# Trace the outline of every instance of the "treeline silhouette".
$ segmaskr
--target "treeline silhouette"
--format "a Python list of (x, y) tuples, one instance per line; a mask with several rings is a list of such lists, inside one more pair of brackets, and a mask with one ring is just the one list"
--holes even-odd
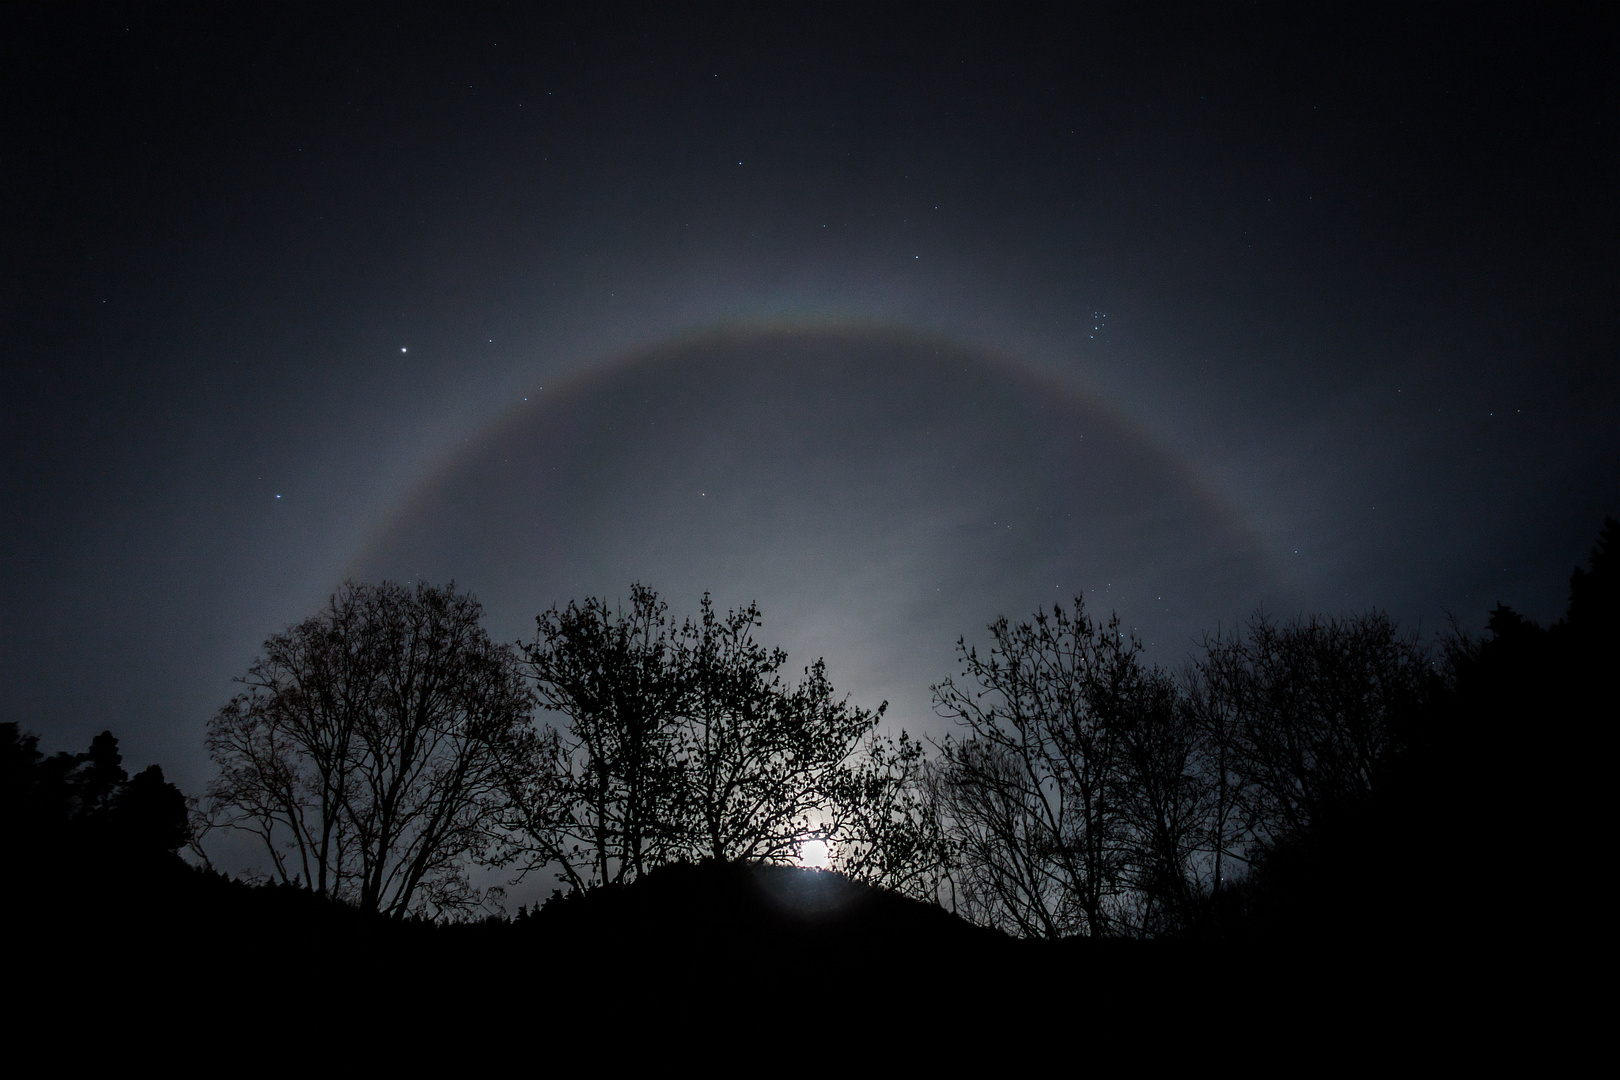
[(1373, 797), (1411, 745), (1408, 730), (1440, 686), (1423, 650), (1380, 614), (1279, 624), (1257, 614), (1244, 632), (1207, 640), (1201, 657), (1179, 673), (1144, 663), (1140, 642), (1122, 632), (1117, 617), (1104, 624), (1089, 617), (1078, 599), (1072, 608), (1038, 612), (1031, 623), (993, 623), (988, 654), (961, 643), (962, 681), (947, 680), (934, 689), (938, 711), (960, 722), (964, 735), (943, 741), (927, 775), (928, 801), (941, 833), (941, 886), (968, 917), (1025, 937), (1157, 937), (1209, 932), (1232, 887), (1258, 859)]
[(16, 723), (0, 723), (0, 819), (8, 861), (32, 871), (59, 869), (88, 862), (131, 871), (163, 863), (187, 843), (191, 835), (186, 800), (175, 786), (165, 781), (160, 765), (152, 765), (132, 778), (125, 772), (116, 740), (108, 730), (95, 737), (85, 753), (60, 752), (47, 758), (38, 749), (38, 737), (22, 733)]
[[(552, 989), (682, 979), (694, 986), (769, 967), (803, 983), (866, 969), (959, 983), (1069, 972), (1049, 992), (1103, 998), (1126, 989), (1158, 992), (1196, 968), (1255, 983), (1341, 978), (1382, 958), (1457, 957), (1471, 947), (1582, 923), (1598, 891), (1579, 836), (1596, 811), (1620, 620), (1614, 560), (1620, 525), (1608, 520), (1587, 566), (1574, 572), (1566, 617), (1544, 629), (1499, 604), (1479, 641), (1456, 631), (1429, 648), (1378, 614), (1280, 623), (1258, 614), (1241, 631), (1213, 637), (1183, 671), (1152, 666), (1116, 620), (1093, 620), (1079, 603), (992, 625), (987, 649), (962, 641), (958, 673), (935, 687), (936, 709), (960, 727), (935, 745), (878, 735), (881, 713), (837, 697), (820, 662), (784, 681), (785, 655), (755, 643), (756, 608), (673, 623), (657, 596), (637, 586), (628, 611), (593, 600), (540, 615), (535, 640), (514, 648), (488, 642), (476, 602), (450, 587), (346, 586), (321, 614), (275, 638), (208, 731), (220, 777), (191, 806), (154, 765), (130, 778), (110, 732), (81, 754), (46, 755), (15, 724), (0, 726), (0, 787), (10, 878), (4, 900), (11, 932), (79, 943), (75, 963), (116, 937), (126, 970), (205, 964), (221, 947), (253, 958), (268, 986), (303, 977), (275, 958), (321, 954), (363, 979), (454, 978), (471, 963), (518, 985), (543, 968)], [(558, 878), (551, 901), (509, 919), (471, 877), (478, 865)], [(213, 872), (204, 846), (215, 829), (246, 831), (265, 849), (271, 872), (258, 884)], [(810, 843), (827, 845), (832, 872), (788, 866)], [(1556, 904), (1545, 898), (1549, 874), (1566, 887)]]
[[(699, 617), (676, 625), (654, 592), (636, 585), (627, 610), (593, 599), (539, 615), (535, 640), (515, 648), (488, 642), (477, 602), (447, 586), (344, 585), (321, 614), (269, 640), (239, 694), (209, 723), (207, 745), (221, 771), (198, 805), (197, 831), (231, 830), (255, 836), (275, 878), (388, 915), (466, 918), (491, 910), (494, 899), (471, 884), (475, 865), (555, 875), (576, 893), (633, 881), (656, 867), (686, 862), (789, 862), (809, 843), (833, 848), (842, 870), (882, 886), (911, 885), (933, 864), (920, 827), (922, 748), (909, 738), (887, 739), (875, 730), (885, 708), (863, 709), (837, 696), (819, 660), (791, 683), (780, 675), (787, 655), (753, 640), (761, 616), (754, 606), (720, 615), (705, 596)], [(556, 724), (535, 720), (537, 705)]]

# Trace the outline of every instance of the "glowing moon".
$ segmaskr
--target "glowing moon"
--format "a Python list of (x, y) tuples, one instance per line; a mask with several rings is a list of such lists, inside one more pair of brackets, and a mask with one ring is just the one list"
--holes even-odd
[(802, 867), (821, 869), (827, 868), (830, 863), (831, 853), (826, 843), (819, 840), (808, 840), (799, 845), (797, 864)]

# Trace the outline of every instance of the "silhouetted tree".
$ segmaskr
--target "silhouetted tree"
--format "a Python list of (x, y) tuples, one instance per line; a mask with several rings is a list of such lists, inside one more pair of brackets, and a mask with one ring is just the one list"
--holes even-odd
[(683, 686), (676, 716), (672, 717), (681, 779), (682, 856), (692, 859), (710, 858), (723, 861), (790, 854), (809, 823), (802, 823), (801, 796), (814, 798), (810, 791), (795, 791), (794, 760), (797, 750), (815, 751), (797, 729), (802, 719), (787, 709), (779, 672), (788, 655), (781, 649), (766, 649), (751, 638), (761, 619), (755, 605), (718, 617), (706, 593), (697, 622), (686, 622), (672, 663)]
[(1220, 807), (1220, 795), (1186, 686), (1162, 670), (1136, 665), (1131, 679), (1110, 692), (1117, 698), (1110, 709), (1119, 719), (1118, 801), (1125, 824), (1124, 876), (1132, 903), (1128, 923), (1131, 930), (1149, 935), (1178, 934), (1193, 922), (1203, 899), (1214, 886), (1216, 854), (1209, 846)]
[(612, 610), (605, 600), (589, 599), (538, 616), (536, 640), (523, 646), (524, 670), (542, 707), (566, 719), (560, 729), (545, 728), (532, 740), (526, 770), (514, 772), (508, 784), (516, 799), (515, 836), (530, 863), (555, 863), (575, 889), (622, 881), (666, 860), (678, 842), (677, 810), (678, 782), (673, 724), (682, 688), (674, 667), (666, 606), (650, 588), (633, 585), (630, 610)]
[(1211, 692), (1197, 664), (1192, 664), (1184, 671), (1185, 711), (1195, 742), (1199, 789), (1205, 805), (1199, 848), (1207, 861), (1206, 896), (1217, 899), (1228, 881), (1239, 878), (1248, 864), (1247, 854), (1253, 840), (1243, 811), (1246, 780), (1239, 769), (1236, 745), (1238, 720), (1231, 699), (1221, 694)]
[(991, 624), (992, 646), (985, 658), (963, 640), (958, 645), (964, 686), (949, 678), (934, 688), (936, 711), (966, 726), (968, 737), (942, 742), (932, 788), (952, 851), (950, 870), (959, 899), (971, 917), (1023, 934), (1050, 937), (1110, 934), (1122, 919), (1131, 811), (1120, 777), (1126, 761), (1126, 736), (1142, 710), (1154, 708), (1161, 681), (1140, 662), (1140, 642), (1123, 634), (1116, 618), (1105, 625), (1092, 620), (1077, 597), (1072, 614), (1060, 605), (1036, 613), (1033, 622), (1011, 625), (1004, 617)]
[(1402, 741), (1401, 728), (1422, 705), (1434, 678), (1429, 657), (1417, 641), (1402, 637), (1388, 616), (1373, 612), (1342, 619), (1315, 618), (1282, 626), (1257, 613), (1245, 633), (1210, 639), (1196, 668), (1206, 729), (1219, 745), (1222, 772), (1231, 779), (1221, 787), (1234, 799), (1250, 838), (1264, 843), (1306, 827), (1327, 808), (1354, 804), (1373, 790)]
[(944, 829), (946, 858), (943, 870), (950, 908), (970, 920), (1025, 937), (1057, 938), (1077, 931), (1080, 925), (1066, 879), (1052, 867), (1053, 845), (1041, 788), (1031, 782), (1021, 754), (997, 741), (970, 739), (945, 743), (927, 778), (927, 796)]
[[(1593, 909), (1605, 893), (1600, 862), (1591, 858), (1607, 808), (1607, 732), (1615, 712), (1612, 670), (1620, 649), (1620, 522), (1607, 518), (1585, 566), (1572, 570), (1567, 613), (1551, 627), (1542, 627), (1501, 603), (1490, 614), (1483, 639), (1453, 633), (1446, 650), (1452, 694), (1445, 759), (1448, 800), (1462, 806), (1489, 804), (1503, 807), (1489, 830), (1457, 830), (1454, 846), (1468, 866), (1499, 865), (1512, 859), (1503, 853), (1535, 852), (1534, 867), (1556, 867), (1565, 888), (1549, 895), (1540, 870), (1501, 874), (1490, 911), (1499, 918), (1534, 923), (1548, 932), (1585, 933), (1604, 913)], [(1505, 778), (1510, 781), (1512, 797), (1504, 801), (1500, 791)]]
[(10, 857), (27, 862), (93, 859), (118, 864), (141, 863), (172, 855), (189, 840), (190, 830), (185, 799), (154, 764), (131, 779), (123, 768), (117, 741), (108, 731), (95, 736), (87, 753), (75, 754), (62, 752), (47, 758), (39, 752), (37, 736), (22, 734), (17, 723), (0, 724), (0, 827), (4, 828)]
[(1595, 646), (1613, 646), (1620, 637), (1620, 561), (1620, 521), (1610, 517), (1605, 520), (1597, 541), (1590, 554), (1588, 567), (1575, 567), (1571, 575), (1568, 613), (1560, 624), (1564, 631)]
[(832, 868), (852, 878), (920, 900), (941, 903), (945, 896), (948, 849), (936, 799), (930, 798), (924, 746), (902, 731), (897, 738), (871, 733), (849, 766), (840, 772), (834, 784), (827, 822)]
[(124, 850), (176, 853), (191, 840), (191, 828), (186, 797), (173, 784), (166, 781), (160, 766), (154, 763), (135, 775), (122, 786), (114, 801), (113, 827), (116, 831), (115, 843)]
[(853, 837), (857, 815), (840, 810), (862, 785), (851, 782), (857, 768), (875, 769), (874, 760), (858, 752), (884, 711), (860, 709), (837, 697), (820, 661), (808, 667), (799, 683), (788, 685), (778, 673), (787, 655), (753, 640), (761, 615), (754, 605), (719, 615), (706, 595), (699, 616), (673, 631), (664, 604), (652, 590), (636, 585), (627, 611), (593, 599), (539, 616), (535, 642), (524, 646), (525, 667), (543, 707), (564, 719), (531, 735), (523, 760), (509, 771), (508, 856), (532, 868), (550, 862), (575, 890), (630, 880), (656, 866), (680, 860), (789, 861), (809, 839), (837, 845), (846, 832), (859, 849), (868, 852), (876, 833)]
[(468, 862), (480, 851), (503, 794), (500, 766), (526, 732), (533, 702), (509, 648), (492, 644), (480, 626), (481, 606), (469, 595), (420, 583), (414, 590), (392, 583), (370, 586), (349, 583), (332, 596), (322, 613), (270, 639), (242, 682), (248, 687), (210, 721), (206, 745), (221, 771), (205, 797), (208, 824), (244, 830), (261, 838), (277, 877), (388, 915), (443, 914), (474, 908), (482, 899), (467, 879)]
[(705, 594), (698, 621), (685, 624), (673, 662), (682, 687), (675, 724), (683, 857), (727, 861), (785, 861), (793, 858), (807, 839), (837, 842), (834, 804), (859, 744), (878, 722), (887, 704), (866, 711), (837, 698), (820, 659), (806, 669), (801, 683), (787, 687), (776, 673), (788, 658), (782, 649), (767, 650), (751, 638), (761, 619), (755, 604), (719, 617)]
[(959, 642), (964, 684), (948, 680), (935, 687), (936, 710), (968, 728), (966, 738), (945, 740), (928, 777), (928, 791), (946, 843), (946, 872), (953, 899), (966, 916), (1025, 936), (1177, 935), (1198, 924), (1211, 897), (1262, 850), (1298, 840), (1328, 813), (1345, 816), (1385, 784), (1435, 686), (1428, 654), (1380, 614), (1279, 625), (1257, 614), (1246, 633), (1208, 641), (1204, 656), (1180, 678), (1144, 662), (1140, 643), (1122, 632), (1116, 615), (1107, 625), (1090, 619), (1077, 598), (1072, 614), (1059, 606), (1019, 625), (997, 620), (988, 657)]

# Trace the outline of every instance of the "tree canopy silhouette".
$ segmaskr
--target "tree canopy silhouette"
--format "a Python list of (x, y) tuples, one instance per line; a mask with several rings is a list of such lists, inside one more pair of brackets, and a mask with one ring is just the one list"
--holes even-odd
[(808, 840), (822, 840), (836, 849), (846, 840), (854, 872), (885, 873), (873, 848), (901, 835), (897, 815), (905, 770), (916, 768), (914, 744), (881, 743), (873, 732), (885, 709), (861, 709), (837, 697), (821, 660), (809, 666), (795, 685), (781, 679), (786, 652), (764, 647), (752, 636), (762, 619), (754, 604), (720, 615), (706, 595), (698, 617), (675, 627), (657, 593), (637, 584), (627, 610), (593, 598), (539, 615), (535, 640), (523, 646), (523, 667), (542, 706), (563, 721), (532, 734), (524, 761), (509, 772), (508, 857), (534, 867), (551, 864), (574, 889), (628, 881), (660, 865), (680, 861), (791, 861)]
[[(1456, 818), (1486, 798), (1487, 778), (1512, 772), (1526, 798), (1491, 836), (1527, 851), (1560, 821), (1592, 817), (1596, 758), (1565, 764), (1540, 719), (1580, 734), (1607, 697), (1601, 669), (1615, 642), (1614, 550), (1620, 527), (1609, 521), (1587, 566), (1572, 574), (1569, 616), (1545, 629), (1499, 604), (1482, 642), (1457, 634), (1436, 654), (1380, 613), (1279, 622), (1258, 613), (1239, 631), (1206, 639), (1201, 653), (1179, 672), (1152, 666), (1118, 621), (1092, 619), (1081, 601), (991, 625), (988, 651), (959, 640), (960, 674), (934, 686), (936, 710), (962, 727), (933, 748), (877, 732), (885, 708), (862, 709), (837, 696), (819, 660), (794, 683), (781, 676), (788, 657), (755, 639), (762, 618), (754, 604), (720, 614), (706, 595), (696, 616), (677, 625), (653, 590), (635, 585), (627, 608), (591, 598), (540, 614), (534, 640), (516, 649), (492, 646), (479, 628), (477, 602), (450, 589), (345, 586), (318, 616), (269, 640), (239, 694), (210, 724), (209, 745), (222, 769), (204, 804), (210, 824), (249, 830), (265, 843), (278, 878), (383, 914), (454, 914), (477, 902), (465, 872), (473, 860), (555, 871), (576, 894), (634, 881), (665, 865), (791, 862), (808, 840), (829, 843), (833, 867), (1023, 938), (1225, 936), (1271, 925), (1296, 936), (1330, 922), (1344, 940), (1394, 934), (1392, 892), (1438, 897), (1449, 867), (1490, 854)], [(13, 822), (60, 803), (51, 820), (104, 818), (113, 806), (174, 805), (160, 773), (125, 779), (109, 734), (84, 754), (45, 760), (13, 729), (4, 745), (7, 772), (31, 777), (6, 796)]]
[[(1607, 733), (1615, 711), (1612, 667), (1620, 651), (1620, 522), (1607, 517), (1586, 566), (1573, 569), (1566, 616), (1544, 628), (1502, 603), (1491, 612), (1483, 638), (1455, 634), (1447, 651), (1454, 699), (1447, 730), (1455, 802), (1479, 806), (1491, 800), (1503, 808), (1489, 830), (1456, 830), (1451, 846), (1472, 865), (1504, 866), (1493, 887), (1517, 920), (1530, 920), (1549, 933), (1584, 933), (1603, 914), (1594, 910), (1605, 892), (1599, 862), (1590, 859), (1607, 806)], [(1544, 868), (1556, 868), (1568, 900), (1549, 899)], [(1511, 791), (1505, 797), (1497, 781), (1512, 776)], [(1502, 852), (1523, 853), (1523, 861), (1503, 858)]]
[(1142, 662), (1140, 642), (1122, 633), (1117, 617), (1103, 624), (1088, 617), (1078, 597), (1071, 612), (1059, 604), (1016, 626), (1004, 618), (992, 623), (989, 653), (959, 641), (963, 683), (949, 677), (934, 688), (936, 711), (964, 725), (966, 736), (942, 741), (931, 784), (949, 847), (949, 877), (958, 903), (969, 917), (1026, 936), (1108, 935), (1152, 919), (1152, 904), (1165, 901), (1159, 889), (1131, 890), (1132, 878), (1145, 877), (1159, 887), (1186, 873), (1185, 860), (1197, 798), (1183, 789), (1190, 763), (1177, 694), (1167, 674)]
[(1245, 632), (1209, 640), (1196, 667), (1203, 721), (1221, 742), (1232, 797), (1252, 838), (1266, 840), (1305, 828), (1327, 808), (1351, 804), (1368, 796), (1384, 780), (1383, 774), (1407, 739), (1407, 727), (1426, 702), (1435, 678), (1430, 656), (1416, 641), (1402, 637), (1394, 623), (1380, 612), (1345, 618), (1313, 618), (1282, 625), (1256, 613)]
[(11, 859), (36, 864), (86, 857), (123, 864), (174, 855), (191, 838), (185, 797), (164, 778), (160, 765), (151, 765), (131, 778), (124, 769), (116, 738), (107, 730), (94, 738), (87, 752), (76, 754), (61, 752), (46, 758), (38, 749), (38, 736), (23, 734), (17, 723), (0, 723), (0, 814)]
[(594, 598), (539, 614), (535, 640), (522, 646), (522, 670), (542, 708), (563, 720), (561, 728), (546, 726), (530, 734), (525, 755), (507, 769), (509, 859), (554, 867), (575, 890), (622, 881), (668, 860), (682, 841), (678, 822), (679, 776), (673, 720), (683, 690), (674, 664), (667, 607), (651, 589), (635, 585), (628, 612)]
[(386, 582), (376, 586), (345, 584), (319, 614), (269, 640), (242, 681), (246, 687), (208, 725), (207, 747), (221, 771), (208, 789), (203, 813), (207, 825), (248, 831), (261, 840), (277, 877), (385, 914), (448, 914), (476, 907), (482, 899), (467, 878), (468, 863), (485, 843), (502, 794), (500, 766), (525, 733), (533, 702), (509, 647), (493, 645), (480, 626), (481, 608), (471, 595), (422, 584), (413, 589)]
[(788, 657), (784, 650), (764, 648), (751, 637), (761, 618), (754, 604), (719, 617), (705, 595), (698, 621), (684, 624), (673, 660), (683, 691), (674, 723), (681, 782), (678, 804), (683, 857), (727, 861), (782, 861), (795, 857), (806, 840), (835, 841), (835, 802), (853, 755), (884, 713), (887, 703), (874, 710), (861, 709), (837, 698), (821, 659), (810, 665), (797, 685), (787, 686), (777, 673)]
[(935, 687), (936, 710), (966, 727), (965, 737), (945, 739), (930, 773), (929, 790), (946, 846), (945, 874), (954, 903), (969, 917), (1029, 937), (1178, 934), (1195, 924), (1208, 903), (1261, 849), (1298, 836), (1327, 812), (1344, 812), (1379, 788), (1436, 683), (1426, 652), (1380, 613), (1278, 624), (1257, 613), (1245, 633), (1211, 639), (1197, 663), (1178, 676), (1145, 663), (1140, 642), (1122, 632), (1117, 616), (1104, 623), (1091, 619), (1077, 597), (1072, 610), (1038, 611), (1029, 623), (992, 623), (990, 652), (959, 643), (963, 683), (950, 678)]

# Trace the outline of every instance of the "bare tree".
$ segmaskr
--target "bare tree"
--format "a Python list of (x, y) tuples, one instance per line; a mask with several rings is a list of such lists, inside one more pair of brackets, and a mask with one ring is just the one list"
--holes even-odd
[(509, 648), (493, 645), (479, 625), (482, 607), (469, 595), (421, 584), (414, 591), (390, 582), (373, 587), (348, 583), (331, 597), (324, 612), (270, 639), (242, 682), (248, 687), (210, 721), (206, 746), (221, 770), (205, 797), (206, 819), (214, 826), (244, 830), (261, 838), (275, 876), (389, 915), (455, 913), (481, 903), (466, 875), (502, 802), (501, 761), (525, 733), (533, 702)]
[(835, 784), (827, 824), (831, 867), (853, 878), (929, 902), (946, 902), (948, 882), (946, 871), (947, 848), (936, 801), (929, 794), (924, 746), (902, 731), (896, 739), (871, 732), (851, 764), (841, 772)]
[(1381, 773), (1399, 748), (1401, 724), (1422, 702), (1431, 677), (1429, 659), (1417, 641), (1403, 637), (1386, 614), (1375, 612), (1343, 619), (1319, 619), (1280, 625), (1256, 613), (1246, 633), (1210, 640), (1196, 670), (1204, 722), (1235, 779), (1229, 786), (1252, 840), (1268, 842), (1306, 827), (1328, 807), (1349, 805), (1365, 797), (1380, 783)]
[(934, 688), (936, 711), (966, 726), (968, 737), (940, 744), (939, 774), (934, 783), (954, 852), (951, 867), (961, 893), (986, 921), (1040, 936), (1113, 933), (1120, 919), (1127, 821), (1119, 780), (1125, 712), (1141, 682), (1140, 643), (1120, 632), (1117, 618), (1104, 625), (1091, 620), (1077, 597), (1072, 615), (1059, 604), (1014, 627), (1004, 617), (991, 625), (992, 645), (987, 657), (959, 641), (963, 686), (948, 678)]
[(928, 798), (943, 826), (946, 856), (944, 870), (950, 908), (969, 920), (1024, 937), (1059, 938), (1079, 931), (1083, 925), (1060, 853), (1055, 850), (1050, 799), (1055, 797), (1056, 782), (1036, 784), (1023, 754), (999, 739), (946, 740), (926, 778)]
[(565, 719), (560, 729), (544, 729), (530, 740), (524, 769), (511, 774), (507, 789), (518, 797), (516, 816), (511, 819), (513, 842), (523, 848), (530, 867), (552, 863), (572, 886), (579, 889), (626, 880), (668, 860), (679, 839), (674, 721), (683, 689), (673, 662), (667, 607), (650, 588), (633, 585), (630, 610), (613, 610), (605, 600), (590, 599), (539, 615), (535, 641), (523, 646), (524, 669), (543, 708)]
[[(787, 655), (753, 639), (761, 618), (755, 605), (719, 615), (706, 595), (699, 616), (672, 633), (666, 607), (652, 590), (636, 585), (627, 612), (594, 599), (540, 616), (536, 641), (524, 647), (525, 667), (543, 707), (559, 716), (560, 725), (533, 732), (508, 767), (507, 855), (532, 870), (550, 864), (573, 889), (629, 880), (660, 864), (677, 860), (792, 861), (812, 839), (836, 846), (850, 838), (849, 857), (870, 847), (879, 834), (856, 827), (877, 821), (876, 813), (862, 816), (847, 803), (857, 790), (878, 791), (877, 776), (894, 762), (860, 750), (884, 711), (858, 708), (836, 696), (820, 660), (806, 669), (800, 682), (789, 685), (778, 673)], [(915, 749), (904, 745), (905, 768), (915, 771)], [(869, 850), (861, 859), (862, 873), (878, 864)], [(900, 790), (890, 785), (890, 821)], [(896, 825), (882, 836), (899, 836)]]
[(779, 836), (790, 823), (781, 821), (776, 811), (787, 776), (777, 759), (791, 748), (790, 716), (783, 706), (783, 687), (778, 671), (787, 659), (783, 649), (767, 649), (753, 640), (751, 631), (761, 623), (756, 605), (719, 617), (705, 593), (698, 621), (684, 624), (674, 662), (683, 686), (678, 716), (674, 718), (676, 753), (681, 774), (682, 856), (693, 859), (706, 857), (726, 861), (757, 856), (765, 859), (794, 844), (796, 835)]
[(677, 661), (684, 690), (677, 727), (684, 831), (683, 855), (727, 861), (790, 861), (807, 840), (831, 841), (830, 807), (858, 745), (879, 720), (885, 707), (866, 711), (836, 698), (822, 660), (807, 668), (799, 685), (787, 687), (776, 673), (788, 658), (785, 651), (761, 647), (751, 636), (761, 617), (755, 605), (719, 616), (705, 594), (699, 619), (684, 626)]
[(1111, 710), (1118, 719), (1119, 751), (1118, 800), (1125, 826), (1125, 877), (1135, 905), (1130, 920), (1135, 933), (1155, 936), (1184, 930), (1196, 916), (1198, 905), (1211, 888), (1212, 862), (1208, 845), (1212, 818), (1218, 811), (1218, 798), (1202, 755), (1204, 744), (1182, 683), (1160, 669), (1136, 665), (1125, 668), (1129, 681), (1114, 691)]
[(1257, 614), (1245, 634), (1206, 642), (1205, 655), (1179, 679), (1143, 661), (1140, 643), (1121, 632), (1117, 617), (1105, 625), (1089, 619), (1078, 599), (1071, 614), (1059, 606), (1017, 626), (998, 619), (986, 658), (961, 641), (962, 684), (948, 680), (935, 687), (936, 710), (966, 727), (965, 737), (945, 739), (926, 775), (926, 793), (943, 842), (943, 866), (951, 900), (963, 915), (1026, 936), (1177, 934), (1195, 925), (1221, 884), (1260, 852), (1303, 836), (1325, 813), (1361, 804), (1377, 791), (1403, 748), (1403, 726), (1421, 709), (1433, 677), (1425, 651), (1380, 614), (1278, 625)]
[(1207, 861), (1202, 891), (1211, 898), (1246, 869), (1248, 852), (1253, 840), (1245, 810), (1250, 803), (1247, 778), (1239, 766), (1236, 703), (1228, 696), (1211, 687), (1200, 665), (1188, 664), (1181, 681), (1185, 692), (1185, 715), (1190, 724), (1200, 791), (1205, 802), (1198, 848)]

